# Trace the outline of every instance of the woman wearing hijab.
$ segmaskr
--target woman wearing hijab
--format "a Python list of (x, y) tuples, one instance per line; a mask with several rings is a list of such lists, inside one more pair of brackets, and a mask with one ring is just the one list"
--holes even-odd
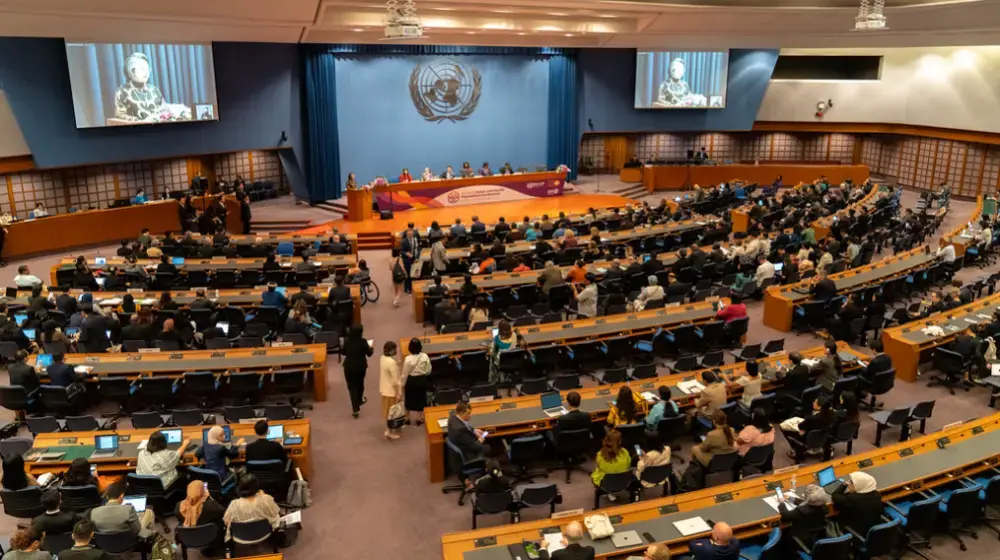
[(357, 325), (350, 329), (344, 344), (344, 351), (343, 368), (351, 402), (353, 418), (359, 418), (360, 408), (367, 400), (364, 395), (365, 388), (364, 384), (368, 365), (368, 357), (373, 356), (373, 346), (363, 336), (363, 325)]
[(779, 511), (782, 522), (790, 525), (788, 535), (790, 546), (794, 545), (793, 538), (801, 541), (805, 544), (806, 548), (811, 550), (815, 540), (825, 537), (827, 508), (829, 497), (823, 489), (817, 485), (809, 484), (803, 490), (803, 498), (793, 500), (788, 493), (784, 494), (780, 500)]
[(225, 442), (225, 432), (222, 426), (216, 425), (209, 429), (206, 442), (196, 451), (196, 457), (205, 460), (205, 468), (218, 473), (221, 481), (225, 480), (228, 475), (227, 463), (226, 459), (236, 459), (239, 455), (239, 448), (245, 445), (245, 439), (241, 438), (233, 446)]
[(838, 511), (838, 519), (841, 524), (860, 535), (867, 536), (869, 530), (874, 526), (880, 523), (880, 517), (883, 511), (881, 495), (877, 488), (876, 480), (869, 474), (858, 471), (850, 474), (844, 485), (832, 494), (832, 500)]
[(217, 539), (201, 553), (206, 556), (215, 556), (212, 551), (220, 551), (224, 543), (223, 518), (226, 510), (212, 498), (201, 481), (191, 481), (188, 485), (185, 499), (178, 504), (178, 519), (183, 527), (193, 527), (201, 525), (216, 524), (219, 528)]
[(38, 486), (37, 480), (30, 474), (25, 471), (24, 460), (21, 454), (13, 453), (3, 459), (3, 464), (2, 487), (6, 490), (21, 490), (31, 486)]

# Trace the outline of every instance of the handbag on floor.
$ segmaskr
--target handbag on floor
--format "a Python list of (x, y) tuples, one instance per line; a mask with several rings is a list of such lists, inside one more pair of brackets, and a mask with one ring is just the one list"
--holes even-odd
[(389, 429), (400, 429), (404, 425), (407, 413), (404, 403), (400, 401), (392, 405), (388, 411), (387, 420), (387, 425)]

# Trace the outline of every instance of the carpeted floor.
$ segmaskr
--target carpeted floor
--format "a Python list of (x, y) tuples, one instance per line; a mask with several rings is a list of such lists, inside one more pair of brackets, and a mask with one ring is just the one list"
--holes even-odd
[[(370, 361), (367, 394), (369, 401), (358, 420), (352, 420), (341, 369), (335, 356), (329, 362), (330, 401), (309, 412), (313, 431), (312, 453), (316, 475), (311, 482), (314, 505), (304, 512), (304, 529), (296, 545), (284, 551), (289, 560), (322, 557), (353, 558), (388, 558), (428, 560), (440, 557), (440, 537), (442, 533), (466, 530), (471, 526), (470, 506), (457, 507), (455, 494), (442, 495), (439, 484), (428, 483), (425, 435), (421, 428), (409, 427), (399, 441), (387, 441), (381, 436), (385, 425), (378, 412), (377, 370), (378, 352)], [(386, 340), (398, 340), (426, 333), (412, 318), (411, 301), (406, 295), (397, 309), (392, 306), (388, 251), (367, 251), (363, 254), (373, 271), (373, 279), (382, 289), (381, 300), (362, 309), (365, 336), (376, 340), (376, 349)], [(935, 398), (937, 405), (927, 428), (933, 431), (950, 422), (989, 414), (987, 389), (978, 388), (951, 397), (943, 388), (929, 389), (920, 381), (913, 384), (899, 383), (884, 399), (888, 408)], [(762, 303), (750, 303), (751, 326), (748, 342), (754, 343), (784, 336), (789, 350), (820, 346), (820, 339), (776, 332), (761, 325)], [(593, 497), (592, 486), (586, 476), (579, 472), (568, 486), (556, 475), (565, 500), (560, 509), (591, 508)], [(992, 541), (993, 533), (983, 530), (980, 540), (969, 540), (969, 558), (1000, 558)], [(968, 219), (973, 204), (954, 200), (942, 232)], [(35, 274), (47, 279), (49, 269), (63, 254), (27, 260)], [(865, 420), (855, 451), (862, 452), (873, 448), (874, 424)], [(937, 537), (932, 555), (941, 559), (957, 553), (957, 546), (946, 537)], [(0, 516), (0, 540), (5, 544), (15, 525), (15, 520)], [(777, 440), (776, 467), (788, 465), (787, 447), (779, 434)], [(10, 284), (17, 262), (0, 271), (0, 281)], [(269, 205), (287, 216), (291, 205), (286, 199)], [(969, 280), (991, 271), (964, 270), (959, 277)], [(268, 207), (253, 210), (256, 218), (268, 220)], [(904, 194), (904, 207), (911, 207), (916, 197), (911, 193)], [(500, 519), (482, 518), (482, 527), (504, 522)], [(594, 180), (583, 183), (584, 192), (594, 192)], [(600, 192), (609, 192), (610, 179), (603, 179)], [(103, 254), (113, 254), (114, 247), (106, 247)], [(888, 432), (887, 440), (892, 442), (895, 432)], [(101, 253), (96, 248), (87, 254)]]

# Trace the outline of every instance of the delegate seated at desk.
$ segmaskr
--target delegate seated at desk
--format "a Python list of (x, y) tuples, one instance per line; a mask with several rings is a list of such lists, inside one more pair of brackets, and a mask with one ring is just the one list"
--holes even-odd
[(126, 486), (125, 481), (121, 480), (112, 484), (106, 492), (106, 503), (91, 510), (88, 514), (88, 518), (94, 525), (97, 531), (105, 533), (124, 532), (131, 532), (142, 538), (146, 538), (152, 535), (152, 526), (154, 519), (152, 508), (147, 508), (140, 517), (131, 504), (123, 504)]
[(490, 446), (484, 443), (486, 433), (479, 429), (473, 428), (469, 422), (472, 415), (472, 409), (468, 402), (459, 402), (456, 406), (454, 413), (448, 417), (447, 439), (459, 449), (466, 461), (489, 454)]
[(552, 560), (594, 560), (595, 556), (595, 549), (591, 546), (585, 546), (580, 543), (584, 537), (584, 530), (582, 524), (576, 521), (569, 523), (563, 533), (562, 543), (563, 548), (550, 554), (544, 549), (540, 555), (542, 559), (549, 558)]
[(261, 297), (263, 306), (273, 307), (277, 309), (279, 314), (282, 313), (287, 305), (287, 300), (284, 294), (278, 291), (277, 290), (277, 283), (269, 283), (267, 286), (267, 290), (263, 292)]
[(284, 464), (287, 460), (287, 451), (280, 442), (267, 439), (269, 425), (266, 420), (258, 420), (254, 426), (254, 431), (258, 438), (257, 440), (246, 445), (244, 452), (246, 461), (264, 461), (279, 460)]
[(68, 533), (72, 531), (74, 526), (80, 519), (79, 514), (72, 512), (65, 512), (60, 510), (61, 502), (61, 496), (59, 492), (55, 490), (49, 490), (44, 492), (41, 498), (41, 504), (45, 511), (42, 515), (37, 516), (32, 519), (32, 526), (45, 534), (54, 535), (60, 535)]
[(15, 354), (15, 362), (8, 367), (9, 383), (14, 386), (19, 386), (23, 387), (29, 396), (38, 390), (40, 385), (40, 380), (34, 368), (30, 365), (26, 363), (28, 356), (28, 352), (24, 350), (18, 350)]

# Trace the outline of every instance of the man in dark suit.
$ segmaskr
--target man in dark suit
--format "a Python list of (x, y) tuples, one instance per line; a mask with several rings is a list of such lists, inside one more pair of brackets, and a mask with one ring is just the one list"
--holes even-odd
[(55, 299), (56, 308), (65, 314), (67, 318), (77, 311), (77, 302), (76, 298), (68, 293), (69, 289), (68, 285), (60, 287), (61, 292)]
[(170, 258), (165, 254), (160, 256), (160, 262), (156, 268), (156, 273), (170, 273), (176, 275), (178, 272), (177, 267), (171, 263)]
[(150, 333), (148, 328), (140, 323), (140, 319), (139, 314), (135, 313), (130, 315), (130, 324), (122, 328), (120, 334), (120, 341), (133, 340), (137, 340), (150, 341)]
[(180, 332), (176, 330), (174, 319), (166, 319), (163, 324), (162, 330), (155, 337), (156, 340), (171, 341), (175, 341), (178, 345), (180, 349), (185, 349), (186, 344), (183, 337)]
[(692, 244), (690, 248), (690, 261), (693, 268), (700, 270), (708, 260), (709, 256), (708, 253), (704, 252), (697, 244)]
[(556, 424), (553, 429), (553, 432), (558, 433), (564, 431), (587, 429), (591, 428), (591, 419), (589, 415), (579, 409), (581, 402), (581, 397), (579, 393), (572, 391), (566, 395), (566, 406), (567, 412), (558, 418)]
[(307, 307), (314, 308), (317, 302), (317, 297), (308, 291), (308, 284), (303, 283), (299, 285), (300, 291), (292, 295), (290, 299), (290, 305), (294, 308), (298, 301), (305, 300)]
[(82, 306), (83, 320), (81, 324), (79, 342), (82, 344), (84, 352), (91, 353), (101, 353), (106, 352), (111, 345), (107, 332), (111, 327), (107, 318), (95, 312), (92, 304), (86, 304)]
[(470, 226), (470, 231), (474, 233), (478, 232), (482, 232), (486, 230), (486, 225), (479, 220), (478, 216), (472, 216), (472, 222)]
[(624, 278), (630, 278), (636, 274), (642, 274), (643, 272), (641, 260), (643, 258), (647, 255), (642, 255), (634, 259), (624, 271)]
[(883, 345), (881, 340), (875, 339), (869, 344), (869, 348), (876, 353), (869, 362), (866, 368), (864, 376), (870, 379), (874, 374), (892, 369), (893, 365), (891, 357), (883, 352)]
[(827, 277), (827, 273), (823, 270), (819, 270), (817, 276), (817, 280), (813, 285), (810, 291), (814, 299), (818, 301), (828, 301), (837, 295), (837, 291), (836, 284)]
[(39, 531), (49, 535), (59, 535), (72, 532), (74, 526), (80, 518), (77, 514), (70, 512), (64, 512), (60, 511), (61, 499), (59, 492), (55, 490), (49, 490), (44, 493), (41, 498), (41, 505), (45, 508), (45, 513), (36, 517), (32, 521), (32, 526)]
[(489, 454), (489, 446), (484, 443), (486, 433), (479, 429), (473, 428), (469, 422), (472, 414), (471, 404), (463, 401), (458, 403), (453, 414), (449, 416), (448, 422), (447, 439), (460, 450), (466, 461)]
[(605, 279), (619, 279), (623, 277), (626, 270), (622, 268), (618, 259), (614, 259), (609, 267), (605, 273)]
[(678, 253), (678, 257), (672, 266), (672, 271), (675, 276), (678, 276), (681, 270), (690, 266), (691, 266), (691, 262), (688, 256), (687, 250), (682, 248)]
[(38, 376), (33, 368), (26, 363), (28, 352), (24, 350), (18, 350), (15, 354), (15, 363), (10, 364), (8, 368), (9, 380), (10, 385), (23, 386), (28, 395), (37, 390), (40, 384)]
[(574, 521), (568, 524), (563, 534), (563, 541), (564, 548), (548, 555), (546, 550), (542, 557), (546, 557), (552, 560), (593, 560), (595, 557), (595, 549), (591, 546), (584, 546), (579, 543), (583, 540), (584, 534), (583, 527), (580, 522)]
[(350, 288), (344, 284), (345, 279), (343, 275), (338, 274), (335, 278), (335, 286), (330, 290), (328, 298), (328, 304), (332, 306), (334, 302), (350, 300), (351, 296)]
[(505, 218), (501, 216), (498, 220), (498, 223), (495, 224), (493, 230), (494, 235), (506, 234), (511, 231), (510, 225), (506, 223)]
[(247, 445), (245, 449), (246, 457), (246, 461), (256, 461), (279, 460), (283, 462), (287, 461), (287, 452), (280, 441), (271, 441), (266, 438), (269, 426), (266, 420), (259, 420), (254, 426), (254, 430), (259, 439)]
[(205, 289), (198, 289), (196, 292), (196, 298), (189, 304), (189, 308), (193, 310), (196, 309), (208, 309), (210, 310), (215, 308), (215, 304), (211, 300), (207, 299)]
[(69, 388), (84, 380), (84, 376), (77, 374), (74, 370), (74, 366), (64, 363), (64, 354), (52, 354), (53, 363), (45, 369), (50, 379), (50, 385)]

